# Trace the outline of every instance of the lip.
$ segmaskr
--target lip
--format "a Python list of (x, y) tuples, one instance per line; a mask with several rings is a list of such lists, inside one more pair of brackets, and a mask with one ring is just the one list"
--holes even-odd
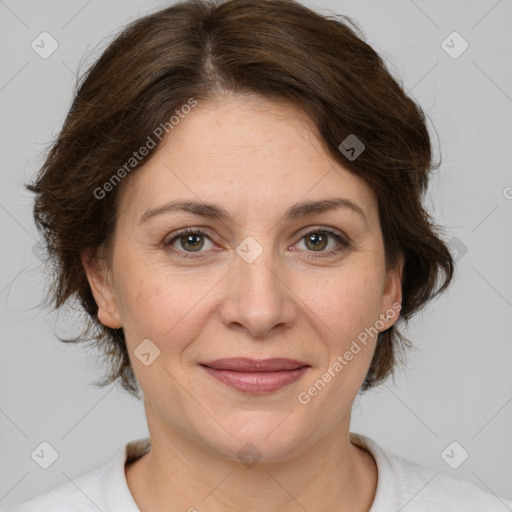
[(227, 358), (201, 363), (200, 366), (215, 379), (239, 391), (255, 394), (263, 394), (276, 391), (296, 381), (311, 367), (305, 363), (295, 360), (283, 358), (276, 358), (261, 360), (257, 360), (246, 358)]
[(293, 370), (305, 366), (310, 366), (305, 363), (300, 361), (286, 358), (274, 358), (258, 360), (254, 359), (240, 357), (238, 358), (226, 358), (200, 363), (202, 366), (206, 366), (218, 370), (227, 370), (241, 372), (274, 372), (288, 370)]

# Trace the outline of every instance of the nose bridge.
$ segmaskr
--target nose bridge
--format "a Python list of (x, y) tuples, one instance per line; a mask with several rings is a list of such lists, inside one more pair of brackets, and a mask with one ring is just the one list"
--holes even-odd
[(228, 294), (225, 298), (224, 321), (244, 325), (254, 336), (261, 336), (265, 334), (277, 325), (289, 323), (292, 319), (293, 309), (290, 300), (290, 293), (284, 283), (285, 279), (279, 276), (281, 266), (276, 264), (273, 248), (269, 245), (264, 246), (252, 237), (247, 237), (236, 248), (237, 256), (231, 274)]

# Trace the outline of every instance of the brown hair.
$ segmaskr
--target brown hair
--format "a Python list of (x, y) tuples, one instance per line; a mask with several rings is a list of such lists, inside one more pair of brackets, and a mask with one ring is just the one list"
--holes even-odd
[[(392, 77), (378, 53), (364, 41), (360, 28), (349, 18), (342, 15), (323, 16), (292, 0), (192, 0), (176, 4), (130, 23), (114, 40), (77, 83), (74, 99), (60, 134), (49, 149), (35, 182), (27, 187), (35, 193), (34, 219), (45, 241), (54, 270), (50, 297), (56, 309), (75, 298), (89, 316), (83, 335), (61, 341), (94, 341), (108, 360), (108, 374), (100, 386), (119, 380), (123, 388), (136, 396), (139, 388), (128, 357), (123, 330), (106, 327), (97, 320), (97, 308), (80, 258), (83, 250), (98, 251), (108, 246), (115, 223), (118, 186), (99, 200), (94, 191), (104, 186), (137, 149), (145, 145), (152, 133), (192, 98), (199, 102), (226, 92), (258, 94), (270, 99), (290, 100), (313, 120), (329, 153), (348, 170), (364, 179), (377, 194), (387, 268), (394, 268), (401, 254), (404, 258), (401, 319), (407, 320), (449, 285), (455, 267), (452, 257), (421, 201), (427, 187), (429, 171), (440, 166), (433, 164), (430, 140), (422, 108), (405, 93), (399, 80)], [(399, 351), (411, 344), (395, 325), (380, 333), (374, 357), (361, 390), (370, 389), (393, 373)], [(351, 133), (364, 143), (366, 149), (355, 159), (347, 158), (338, 147)], [(158, 140), (146, 162), (159, 146)], [(132, 167), (135, 171), (144, 160)]]

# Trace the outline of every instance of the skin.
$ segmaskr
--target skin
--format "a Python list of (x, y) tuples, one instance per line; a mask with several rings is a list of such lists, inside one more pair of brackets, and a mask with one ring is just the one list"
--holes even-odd
[[(374, 499), (378, 470), (373, 457), (349, 440), (351, 407), (370, 365), (376, 342), (376, 336), (305, 406), (296, 397), (319, 379), (365, 328), (372, 326), (395, 304), (401, 302), (401, 265), (386, 272), (377, 198), (369, 186), (332, 159), (322, 145), (312, 122), (295, 106), (258, 97), (230, 95), (200, 103), (174, 129), (153, 157), (122, 183), (110, 263), (83, 255), (83, 261), (98, 307), (98, 317), (105, 326), (124, 328), (131, 361), (142, 392), (152, 444), (151, 452), (126, 467), (127, 484), (140, 510), (277, 511), (368, 511)], [(298, 381), (267, 395), (247, 395), (215, 380), (197, 363), (218, 358), (241, 356), (255, 358), (286, 357), (300, 360), (312, 366)], [(186, 212), (170, 212), (139, 222), (144, 212), (175, 199), (203, 200), (223, 206), (232, 217), (228, 220), (211, 219)], [(300, 201), (336, 197), (348, 198), (361, 207), (367, 220), (347, 209), (332, 210), (293, 220), (280, 220), (286, 208)], [(302, 232), (326, 227), (350, 238), (348, 249), (331, 237), (318, 250)], [(193, 240), (196, 246), (175, 240), (171, 246), (164, 246), (178, 229), (203, 227), (209, 236)], [(133, 352), (147, 338), (160, 349), (160, 355), (146, 367)], [(235, 250), (250, 235), (264, 251), (250, 264)], [(262, 458), (249, 468), (237, 458), (237, 452), (250, 441)], [(384, 331), (397, 320), (397, 314), (379, 328)], [(339, 247), (339, 253), (329, 256), (324, 253)]]

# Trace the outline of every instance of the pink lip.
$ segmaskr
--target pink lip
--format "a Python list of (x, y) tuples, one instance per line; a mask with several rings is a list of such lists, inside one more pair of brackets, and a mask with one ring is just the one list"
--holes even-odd
[(300, 378), (310, 366), (298, 361), (289, 359), (279, 358), (260, 360), (254, 360), (246, 358), (230, 358), (201, 363), (201, 366), (215, 379), (240, 391), (250, 393), (261, 394), (276, 391), (293, 382)]

